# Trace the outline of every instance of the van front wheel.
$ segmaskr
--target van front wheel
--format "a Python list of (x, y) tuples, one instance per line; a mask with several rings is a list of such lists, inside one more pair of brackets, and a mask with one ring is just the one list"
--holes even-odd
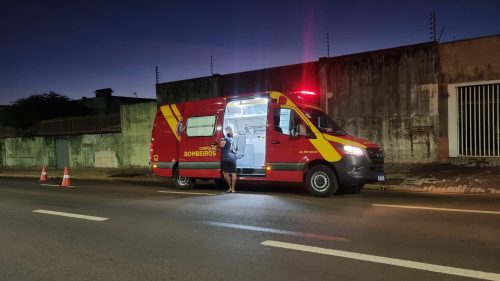
[(194, 185), (195, 180), (188, 177), (184, 177), (179, 175), (179, 171), (177, 168), (174, 173), (174, 180), (177, 187), (178, 188), (182, 190), (187, 190), (191, 189)]
[(338, 182), (336, 176), (332, 170), (328, 167), (324, 165), (319, 165), (311, 168), (308, 172), (306, 176), (306, 181), (305, 183), (308, 190), (312, 195), (320, 197), (328, 197), (333, 193), (337, 192), (339, 187)]

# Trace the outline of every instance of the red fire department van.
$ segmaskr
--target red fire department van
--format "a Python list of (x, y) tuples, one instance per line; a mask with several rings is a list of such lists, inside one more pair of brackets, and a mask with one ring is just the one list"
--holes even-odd
[(273, 91), (263, 93), (217, 98), (164, 105), (158, 108), (153, 127), (150, 154), (150, 161), (154, 175), (174, 178), (178, 187), (182, 189), (192, 188), (196, 179), (214, 179), (220, 182), (222, 178), (220, 167), (221, 153), (218, 143), (223, 136), (223, 128), (232, 127), (238, 148), (237, 173), (239, 180), (252, 181), (303, 182), (313, 195), (324, 197), (343, 189), (360, 192), (365, 183), (384, 180), (383, 164), (384, 160), (382, 149), (377, 145), (367, 140), (350, 136), (327, 115), (316, 106), (308, 105), (309, 98), (317, 98), (315, 93), (304, 91), (287, 95)]

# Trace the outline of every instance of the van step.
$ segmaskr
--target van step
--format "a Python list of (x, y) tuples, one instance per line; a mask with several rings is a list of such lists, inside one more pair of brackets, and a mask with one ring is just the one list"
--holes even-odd
[(265, 176), (265, 169), (245, 168), (237, 168), (237, 175), (240, 176), (254, 176), (258, 177), (261, 176), (261, 177)]

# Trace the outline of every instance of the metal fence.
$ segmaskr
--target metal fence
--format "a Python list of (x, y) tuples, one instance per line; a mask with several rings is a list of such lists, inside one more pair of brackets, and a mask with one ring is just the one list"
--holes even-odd
[(458, 146), (459, 156), (467, 156), (496, 157), (500, 156), (500, 84), (489, 84), (485, 85), (477, 85), (457, 87), (458, 97)]
[(96, 116), (89, 116), (53, 119), (40, 121), (38, 125), (38, 135), (46, 136), (51, 135), (63, 135), (86, 134), (113, 133), (121, 132), (121, 125), (119, 113), (114, 115)]

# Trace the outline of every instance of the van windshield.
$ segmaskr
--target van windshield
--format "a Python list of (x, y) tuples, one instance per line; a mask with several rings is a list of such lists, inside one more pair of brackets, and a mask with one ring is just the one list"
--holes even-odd
[(329, 133), (337, 135), (347, 135), (347, 133), (334, 121), (324, 112), (316, 109), (308, 108), (302, 108), (303, 112), (310, 121), (317, 127), (319, 131), (325, 133)]

